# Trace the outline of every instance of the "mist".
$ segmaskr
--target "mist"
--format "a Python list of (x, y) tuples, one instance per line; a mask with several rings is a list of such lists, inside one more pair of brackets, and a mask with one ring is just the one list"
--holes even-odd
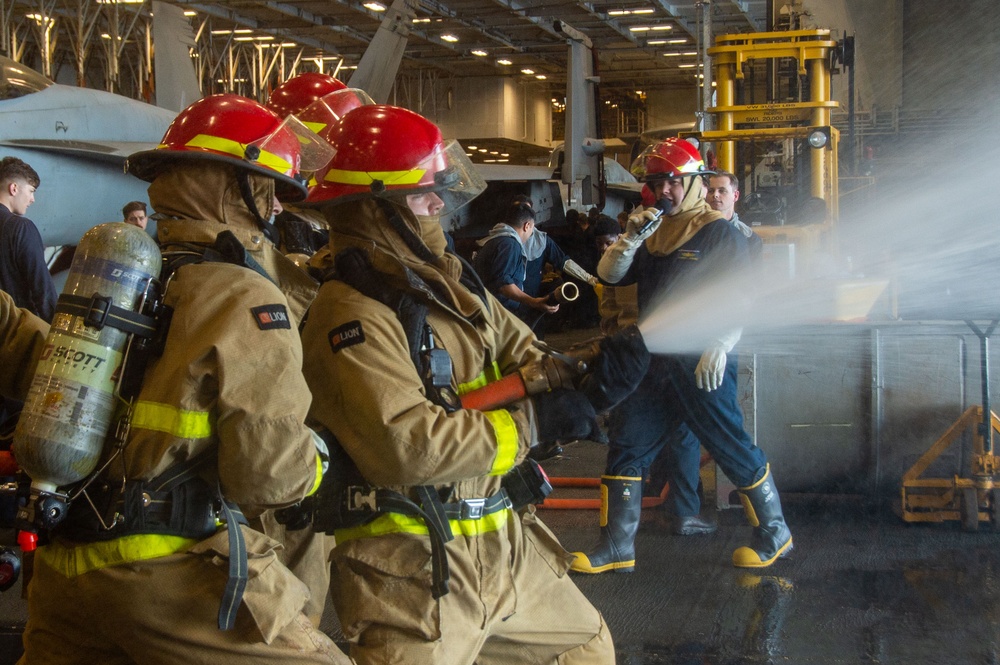
[[(1000, 317), (1000, 217), (995, 196), (1000, 188), (1000, 143), (991, 131), (975, 135), (947, 135), (907, 144), (879, 176), (876, 196), (865, 205), (842, 208), (839, 221), (821, 251), (800, 258), (794, 277), (789, 276), (786, 264), (764, 258), (759, 269), (751, 275), (724, 275), (678, 300), (648, 308), (639, 324), (648, 345), (654, 353), (701, 353), (716, 336), (738, 327), (758, 340), (812, 326), (875, 321), (934, 321), (991, 320)], [(754, 351), (782, 351), (767, 345)]]

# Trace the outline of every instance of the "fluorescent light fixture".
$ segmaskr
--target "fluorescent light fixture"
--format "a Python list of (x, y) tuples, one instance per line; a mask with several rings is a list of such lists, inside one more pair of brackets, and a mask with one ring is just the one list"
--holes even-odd
[(459, 41), (458, 37), (450, 33), (446, 33), (440, 36), (442, 40), (450, 43), (454, 43)]
[(651, 28), (648, 26), (633, 26), (628, 29), (632, 32), (645, 32), (650, 30)]
[(645, 9), (632, 9), (612, 10), (608, 12), (608, 16), (624, 16), (635, 15), (650, 14), (654, 13), (654, 9), (649, 8)]
[(197, 12), (193, 10), (185, 10), (182, 15), (189, 17), (193, 17), (197, 15)]
[(523, 68), (525, 69), (521, 69), (521, 73), (527, 75), (531, 75), (535, 73), (533, 69), (527, 68)]
[(497, 64), (505, 66), (509, 66), (513, 64), (511, 60), (505, 59), (497, 59)]
[(664, 57), (679, 57), (681, 54), (677, 52), (665, 52), (667, 53), (663, 53)]
[(697, 51), (688, 51), (686, 52), (682, 52), (681, 55), (684, 56), (695, 56), (697, 55)]
[(508, 163), (509, 161), (509, 159), (497, 159), (499, 160), (495, 160), (499, 163)]
[(677, 66), (680, 68), (695, 68), (696, 65), (694, 64), (681, 64)]
[(478, 149), (478, 147), (473, 145), (468, 145), (470, 146), (467, 146), (469, 150), (473, 150), (473, 151)]
[(471, 51), (472, 55), (480, 57), (484, 57), (488, 55), (486, 51), (481, 50), (476, 50)]
[(220, 30), (212, 30), (210, 34), (217, 35), (240, 34), (251, 34), (253, 29), (240, 29), (230, 30), (222, 29)]
[(375, 12), (382, 12), (386, 11), (386, 7), (382, 3), (371, 1), (373, 2), (366, 2), (363, 6)]
[(479, 147), (478, 152), (483, 153), (487, 153), (489, 149), (485, 148), (480, 148)]
[(657, 26), (653, 26), (652, 25), (651, 30), (656, 31), (665, 31), (672, 30), (672, 26), (670, 25), (659, 25)]
[(536, 79), (539, 80), (546, 80), (547, 78), (547, 76), (543, 74), (536, 74)]
[(287, 48), (296, 47), (298, 43), (293, 42), (283, 42), (279, 45)]
[(500, 156), (503, 157), (509, 157), (509, 153), (500, 153)]
[(667, 41), (667, 43), (672, 44), (683, 44), (687, 42), (687, 38), (679, 38), (675, 39), (672, 39)]
[(645, 43), (648, 45), (664, 45), (670, 42), (666, 41), (668, 40), (661, 39), (657, 39), (655, 40), (649, 40)]
[(490, 151), (489, 154), (492, 155), (496, 156), (499, 155), (499, 151)]
[(411, 23), (428, 23), (430, 22), (430, 18), (414, 18)]

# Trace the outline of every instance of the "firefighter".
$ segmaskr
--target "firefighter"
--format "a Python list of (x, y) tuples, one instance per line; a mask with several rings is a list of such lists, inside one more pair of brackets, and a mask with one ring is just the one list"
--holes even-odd
[[(633, 395), (613, 412), (609, 425), (610, 447), (603, 481), (600, 542), (587, 553), (578, 552), (572, 570), (585, 573), (631, 572), (635, 564), (634, 542), (640, 519), (643, 477), (665, 443), (693, 433), (729, 478), (735, 482), (748, 519), (754, 528), (751, 545), (738, 548), (732, 556), (736, 567), (765, 567), (792, 551), (792, 541), (764, 452), (746, 434), (736, 386), (738, 362), (732, 351), (741, 334), (732, 312), (714, 312), (706, 288), (715, 288), (722, 276), (744, 280), (725, 284), (748, 284), (757, 245), (706, 203), (703, 176), (708, 172), (696, 147), (684, 139), (669, 138), (654, 145), (637, 159), (634, 170), (652, 191), (662, 218), (650, 208), (631, 215), (626, 231), (601, 257), (597, 271), (603, 281), (616, 285), (636, 284), (640, 319), (647, 319), (656, 309), (694, 302), (701, 319), (722, 318), (710, 333), (697, 334), (691, 352), (654, 355), (647, 374)], [(676, 513), (675, 533), (710, 533), (715, 527), (698, 516), (697, 484), (670, 488)], [(682, 447), (695, 455), (677, 463), (698, 465), (698, 445)]]
[[(333, 123), (349, 111), (362, 105), (374, 103), (368, 94), (359, 89), (348, 88), (344, 83), (329, 75), (313, 72), (307, 72), (286, 80), (274, 89), (268, 99), (267, 106), (281, 117), (294, 115), (310, 129), (322, 137), (326, 134)], [(278, 210), (274, 223), (280, 235), (280, 249), (301, 267), (305, 268), (310, 258), (328, 243), (328, 232), (324, 218), (318, 211), (284, 202), (284, 210)]]
[(290, 302), (261, 266), (272, 265), (260, 226), (277, 190), (286, 198), (306, 195), (300, 168), (306, 166), (311, 138), (257, 103), (231, 94), (202, 98), (179, 114), (156, 149), (131, 155), (126, 168), (149, 183), (149, 201), (156, 210), (164, 265), (163, 310), (171, 313), (161, 354), (149, 360), (131, 416), (131, 427), (121, 453), (112, 456), (84, 499), (73, 501), (66, 519), (50, 531), (49, 542), (36, 550), (22, 663), (350, 663), (349, 659), (301, 613), (309, 591), (279, 560), (279, 543), (243, 525), (264, 511), (294, 504), (319, 487), (325, 446), (304, 423), (311, 396), (301, 374), (301, 349)]
[(330, 225), (332, 269), (313, 306), (303, 331), (306, 377), (315, 397), (310, 416), (333, 433), (375, 496), (394, 496), (392, 506), (378, 502), (370, 520), (335, 530), (331, 596), (357, 663), (448, 663), (452, 665), (531, 663), (614, 663), (613, 642), (603, 618), (565, 574), (571, 558), (530, 506), (513, 499), (512, 478), (541, 484), (526, 456), (537, 441), (581, 439), (595, 432), (595, 409), (581, 391), (563, 389), (520, 400), (505, 408), (484, 412), (459, 409), (457, 396), (539, 358), (530, 330), (489, 295), (466, 263), (448, 250), (439, 218), (476, 196), (485, 186), (456, 142), (443, 142), (439, 129), (427, 119), (400, 107), (363, 106), (344, 115), (328, 135), (338, 154), (317, 176), (307, 202), (321, 208)]
[[(282, 118), (293, 116), (315, 132), (322, 133), (344, 113), (365, 102), (367, 95), (361, 91), (349, 89), (337, 79), (325, 74), (308, 72), (289, 79), (276, 87), (269, 97), (266, 106)], [(330, 581), (328, 559), (333, 539), (306, 529), (290, 529), (278, 522), (273, 512), (269, 511), (261, 516), (258, 527), (271, 537), (283, 543), (280, 558), (309, 588), (310, 598), (304, 610), (314, 625), (319, 626), (326, 603)], [(326, 222), (316, 210), (299, 208), (286, 199), (283, 211), (273, 221), (277, 236), (274, 243), (265, 240), (269, 253), (273, 252), (272, 245), (289, 260), (275, 258), (272, 265), (282, 265), (284, 272), (297, 272), (285, 281), (311, 286), (302, 290), (303, 297), (297, 301), (300, 306), (293, 313), (296, 327), (319, 287), (302, 267), (322, 244), (312, 242), (314, 228), (326, 229)]]

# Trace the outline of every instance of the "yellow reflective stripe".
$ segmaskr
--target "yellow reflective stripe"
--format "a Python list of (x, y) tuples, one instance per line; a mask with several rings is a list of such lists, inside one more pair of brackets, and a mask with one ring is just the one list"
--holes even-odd
[[(338, 544), (365, 537), (379, 536), (394, 533), (407, 533), (419, 535), (429, 535), (429, 530), (421, 518), (395, 513), (388, 513), (380, 516), (368, 524), (354, 528), (335, 530), (335, 539)], [(452, 532), (457, 535), (472, 537), (497, 531), (506, 523), (512, 511), (508, 508), (486, 515), (479, 519), (449, 520)]]
[(325, 181), (341, 184), (365, 186), (370, 185), (376, 180), (389, 184), (398, 185), (413, 185), (418, 183), (423, 179), (426, 169), (413, 169), (401, 171), (352, 171), (340, 169), (330, 169), (324, 176)]
[(322, 461), (318, 452), (316, 454), (316, 476), (314, 481), (314, 485), (307, 495), (310, 496), (317, 492), (323, 479)]
[(135, 534), (108, 541), (69, 546), (56, 542), (38, 548), (35, 553), (36, 558), (66, 577), (74, 577), (91, 571), (122, 564), (162, 557), (184, 551), (196, 544), (199, 540), (176, 536), (145, 534)]
[(179, 438), (207, 438), (213, 434), (214, 428), (208, 412), (183, 410), (166, 404), (146, 401), (138, 401), (134, 407), (132, 417), (132, 427), (158, 431), (170, 434)]
[(493, 426), (497, 442), (497, 453), (489, 475), (496, 476), (504, 475), (514, 466), (519, 448), (519, 438), (516, 424), (508, 411), (502, 410), (485, 411), (484, 414)]
[(471, 381), (459, 384), (458, 389), (458, 395), (460, 396), (498, 380), (502, 378), (498, 364), (495, 360), (491, 365), (486, 368), (481, 374)]
[[(203, 134), (199, 134), (186, 143), (186, 146), (191, 147), (208, 149), (232, 155), (242, 160), (246, 158), (246, 149), (248, 145), (220, 137)], [(258, 157), (255, 161), (281, 173), (289, 173), (292, 169), (292, 165), (276, 154), (261, 149)]]
[(305, 121), (303, 120), (302, 122), (306, 127), (312, 131), (318, 134), (322, 130), (327, 127), (327, 123), (323, 122)]

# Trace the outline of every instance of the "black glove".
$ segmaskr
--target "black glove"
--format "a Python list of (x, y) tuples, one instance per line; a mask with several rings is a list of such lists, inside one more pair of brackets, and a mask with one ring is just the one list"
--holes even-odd
[(635, 390), (647, 371), (650, 360), (650, 355), (638, 327), (633, 324), (608, 337), (602, 339), (600, 343), (601, 353), (594, 359), (591, 369), (580, 381), (578, 388), (589, 400), (597, 412), (602, 412), (612, 408)]
[(607, 439), (599, 427), (594, 409), (587, 397), (579, 391), (561, 389), (538, 394), (533, 398), (537, 414), (538, 432), (540, 447), (547, 448), (556, 443), (584, 439), (605, 443)]

